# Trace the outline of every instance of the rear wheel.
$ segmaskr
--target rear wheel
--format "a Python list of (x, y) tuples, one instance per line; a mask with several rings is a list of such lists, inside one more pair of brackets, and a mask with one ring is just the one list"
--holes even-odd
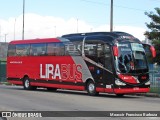
[(123, 97), (125, 95), (123, 94), (116, 94), (117, 97)]
[(58, 89), (56, 88), (52, 88), (48, 87), (47, 90), (50, 91), (56, 91)]
[(27, 77), (25, 77), (23, 81), (23, 86), (25, 90), (35, 90), (37, 88), (35, 86), (31, 86), (30, 81), (31, 80)]
[(89, 95), (94, 96), (99, 94), (100, 93), (96, 92), (96, 87), (94, 82), (93, 81), (89, 81), (87, 84), (86, 88)]

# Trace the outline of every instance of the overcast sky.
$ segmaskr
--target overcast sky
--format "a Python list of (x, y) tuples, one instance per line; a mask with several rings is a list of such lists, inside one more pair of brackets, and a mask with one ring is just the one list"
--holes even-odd
[[(70, 33), (98, 31), (109, 31), (110, 29), (109, 24), (110, 26), (110, 0), (25, 0), (25, 30), (24, 28), (25, 35), (25, 39), (42, 38), (51, 37), (55, 37)], [(122, 31), (127, 32), (133, 35), (141, 40), (144, 40), (144, 33), (147, 29), (145, 23), (149, 23), (150, 19), (143, 13), (146, 11), (148, 12), (151, 11), (155, 12), (154, 8), (160, 6), (160, 0), (114, 0), (114, 31)], [(0, 41), (5, 41), (10, 41), (16, 39), (22, 39), (22, 23), (23, 19), (22, 15), (23, 11), (23, 0), (0, 0)]]

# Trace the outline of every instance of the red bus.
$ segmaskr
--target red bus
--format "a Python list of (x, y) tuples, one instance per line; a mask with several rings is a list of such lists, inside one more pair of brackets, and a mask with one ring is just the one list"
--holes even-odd
[(78, 90), (86, 90), (89, 95), (96, 95), (100, 92), (113, 93), (119, 96), (126, 94), (133, 93), (145, 93), (149, 91), (150, 87), (149, 75), (149, 71), (146, 54), (152, 54), (155, 58), (155, 49), (151, 46), (142, 44), (138, 39), (131, 35), (127, 33), (119, 32), (91, 32), (93, 33), (80, 34), (82, 33), (76, 34), (63, 35), (62, 37), (56, 38), (35, 39), (27, 40), (11, 41), (8, 46), (7, 69), (7, 78), (10, 83), (17, 85), (23, 85), (25, 89), (29, 90), (31, 89), (35, 89), (38, 87), (43, 87), (49, 90), (65, 89)]

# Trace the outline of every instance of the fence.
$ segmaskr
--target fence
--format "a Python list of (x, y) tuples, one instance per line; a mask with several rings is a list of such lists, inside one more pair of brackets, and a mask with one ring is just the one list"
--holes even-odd
[(150, 91), (151, 93), (155, 93), (160, 94), (160, 65), (152, 64), (149, 65), (150, 71), (150, 77), (151, 87)]
[(6, 82), (6, 61), (0, 61), (0, 82)]

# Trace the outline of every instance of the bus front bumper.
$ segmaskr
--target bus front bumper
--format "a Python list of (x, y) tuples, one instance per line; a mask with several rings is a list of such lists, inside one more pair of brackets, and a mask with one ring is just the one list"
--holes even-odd
[(134, 93), (146, 93), (150, 91), (150, 88), (143, 88), (136, 87), (132, 88), (115, 88), (114, 91), (115, 94), (121, 94)]

